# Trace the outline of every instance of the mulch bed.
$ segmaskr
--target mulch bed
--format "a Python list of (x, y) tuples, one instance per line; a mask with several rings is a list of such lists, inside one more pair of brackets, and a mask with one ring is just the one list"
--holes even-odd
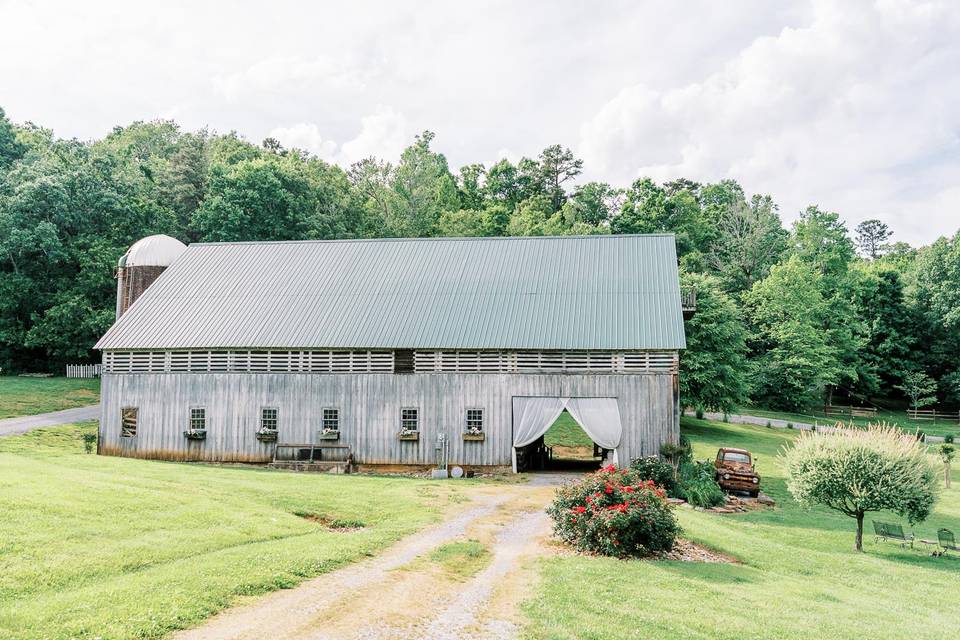
[(685, 539), (679, 538), (675, 542), (673, 550), (669, 552), (656, 556), (651, 560), (668, 560), (689, 562), (740, 564), (736, 558)]

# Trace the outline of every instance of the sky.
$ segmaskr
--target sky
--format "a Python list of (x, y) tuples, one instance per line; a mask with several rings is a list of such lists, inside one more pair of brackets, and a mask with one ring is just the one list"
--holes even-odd
[(272, 2), (35, 2), (0, 0), (0, 104), (12, 120), (50, 126), (59, 137), (100, 138), (117, 125), (159, 118), (176, 120), (185, 130), (235, 131), (256, 143), (269, 136), (344, 166), (372, 154), (394, 161), (419, 131), (435, 131), (434, 148), (448, 156), (451, 166), (533, 156), (552, 143), (567, 146), (586, 162), (582, 180), (602, 180), (623, 187), (641, 175), (663, 180), (681, 177), (704, 182), (736, 178), (748, 193), (772, 194), (787, 225), (810, 203), (840, 213), (850, 229), (863, 219), (880, 218), (892, 228), (895, 239), (923, 245), (960, 229), (960, 5), (954, 2), (857, 1), (568, 1)]

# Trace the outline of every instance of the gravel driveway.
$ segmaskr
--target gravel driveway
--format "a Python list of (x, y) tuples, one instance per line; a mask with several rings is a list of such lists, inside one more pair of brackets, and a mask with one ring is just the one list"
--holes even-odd
[(34, 429), (99, 419), (100, 415), (100, 404), (29, 416), (24, 416), (0, 420), (0, 436), (15, 435), (25, 433)]
[[(558, 474), (535, 477), (527, 484), (479, 485), (471, 494), (471, 502), (447, 520), (404, 539), (377, 556), (308, 581), (295, 588), (271, 593), (253, 602), (227, 610), (201, 626), (175, 635), (176, 640), (262, 639), (330, 640), (335, 639), (376, 640), (387, 639), (428, 640), (471, 638), (490, 640), (510, 640), (516, 637), (521, 619), (516, 607), (529, 593), (531, 582), (536, 579), (535, 558), (550, 552), (545, 544), (550, 534), (549, 520), (543, 510), (553, 494), (553, 487), (571, 476)], [(467, 578), (451, 576), (430, 559), (430, 552), (445, 543), (468, 539), (481, 541), (490, 552), (489, 562), (477, 573)]]

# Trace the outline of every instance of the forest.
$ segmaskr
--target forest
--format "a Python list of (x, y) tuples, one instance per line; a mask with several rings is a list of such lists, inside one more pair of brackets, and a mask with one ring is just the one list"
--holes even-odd
[(187, 132), (171, 121), (135, 122), (94, 141), (55, 138), (52, 131), (31, 123), (13, 124), (0, 108), (0, 367), (4, 372), (59, 371), (63, 364), (97, 361), (92, 344), (114, 322), (114, 265), (131, 243), (144, 236), (163, 232), (186, 242), (391, 237), (675, 233), (684, 287), (696, 287), (698, 310), (687, 323), (688, 348), (682, 355), (681, 391), (688, 405), (726, 411), (747, 402), (783, 409), (800, 409), (841, 397), (856, 403), (892, 402), (956, 407), (960, 400), (960, 231), (921, 248), (895, 241), (885, 223), (870, 219), (849, 230), (838, 213), (811, 205), (786, 229), (772, 194), (750, 193), (732, 179), (708, 185), (681, 179), (660, 184), (643, 177), (626, 186), (580, 180), (584, 163), (562, 145), (549, 146), (533, 158), (451, 168), (429, 130), (416, 137), (395, 164), (371, 157), (344, 169), (268, 138), (256, 146), (235, 133)]

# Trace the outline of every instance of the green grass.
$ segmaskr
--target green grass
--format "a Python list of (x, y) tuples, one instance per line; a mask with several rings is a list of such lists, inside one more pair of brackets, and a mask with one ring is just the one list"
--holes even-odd
[[(927, 550), (903, 550), (892, 544), (877, 544), (868, 535), (863, 555), (853, 551), (853, 520), (825, 509), (802, 510), (789, 496), (776, 452), (797, 435), (792, 431), (684, 419), (683, 430), (693, 442), (697, 459), (712, 458), (720, 445), (746, 447), (758, 456), (764, 490), (778, 501), (777, 509), (725, 517), (678, 508), (677, 513), (687, 537), (737, 557), (743, 564), (716, 564), (634, 561), (575, 556), (546, 559), (538, 593), (523, 605), (531, 623), (525, 634), (533, 639), (702, 638), (738, 639), (749, 638), (895, 638), (940, 639), (960, 635), (957, 604), (960, 593), (960, 558), (931, 558)], [(933, 538), (941, 525), (960, 533), (960, 488), (956, 471), (953, 490), (944, 493), (931, 519), (911, 529), (920, 537)], [(901, 521), (891, 514), (868, 514), (867, 527), (873, 517)]]
[(865, 426), (872, 422), (884, 421), (896, 425), (906, 432), (914, 433), (918, 430), (931, 435), (943, 435), (954, 434), (960, 441), (960, 425), (957, 421), (947, 422), (940, 420), (936, 422), (909, 419), (905, 412), (878, 410), (876, 418), (855, 418), (836, 416), (826, 416), (821, 410), (811, 409), (804, 413), (778, 411), (752, 407), (743, 407), (735, 413), (786, 420), (791, 422), (829, 424), (840, 422), (848, 423), (852, 420), (857, 426)]
[[(161, 638), (176, 629), (190, 627), (236, 601), (237, 597), (283, 588), (371, 554), (438, 517), (461, 491), (450, 484), (403, 478), (298, 474), (254, 468), (181, 464), (84, 455), (81, 434), (95, 432), (95, 423), (38, 430), (21, 436), (0, 438), (0, 615), (0, 637), (11, 640), (32, 638)], [(363, 528), (340, 532), (323, 524), (337, 522)], [(319, 522), (296, 515), (318, 515)]]
[(477, 540), (468, 540), (466, 541), (457, 541), (444, 544), (436, 548), (430, 555), (430, 559), (444, 568), (445, 572), (458, 579), (463, 580), (477, 573), (489, 563), (490, 553), (487, 547)]
[(5, 377), (0, 377), (0, 419), (56, 411), (99, 403), (100, 383), (99, 379)]
[(544, 436), (544, 441), (547, 446), (580, 447), (586, 447), (592, 449), (593, 443), (590, 438), (568, 412), (564, 410)]

